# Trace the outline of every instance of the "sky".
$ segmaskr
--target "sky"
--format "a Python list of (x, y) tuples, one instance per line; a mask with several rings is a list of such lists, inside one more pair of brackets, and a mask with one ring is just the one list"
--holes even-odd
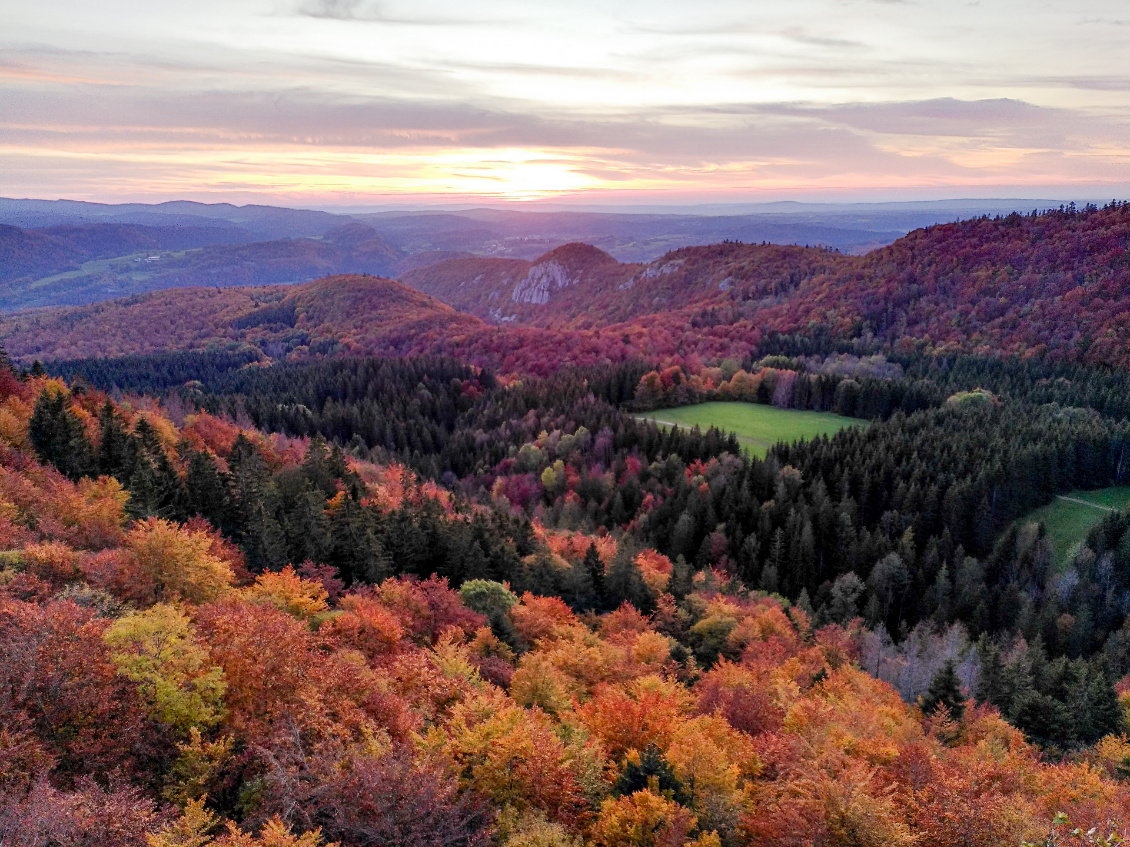
[(462, 199), (515, 202), (702, 203), (796, 199), (829, 201), (1034, 196), (1068, 199), (1130, 197), (1130, 9), (1124, 1), (950, 0), (619, 0), (180, 0), (5, 0), (0, 6), (0, 196), (148, 202), (176, 199), (331, 206)]

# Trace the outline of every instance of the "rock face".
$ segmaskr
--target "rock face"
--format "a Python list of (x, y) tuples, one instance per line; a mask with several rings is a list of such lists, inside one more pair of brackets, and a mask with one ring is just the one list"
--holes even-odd
[(546, 305), (549, 301), (553, 292), (579, 284), (595, 274), (621, 265), (615, 258), (594, 246), (580, 243), (570, 243), (554, 249), (536, 260), (524, 278), (514, 288), (512, 295), (513, 302)]
[(512, 295), (513, 302), (546, 305), (549, 301), (551, 291), (563, 289), (577, 282), (578, 278), (571, 276), (568, 270), (559, 262), (551, 261), (534, 265), (523, 280), (515, 286)]

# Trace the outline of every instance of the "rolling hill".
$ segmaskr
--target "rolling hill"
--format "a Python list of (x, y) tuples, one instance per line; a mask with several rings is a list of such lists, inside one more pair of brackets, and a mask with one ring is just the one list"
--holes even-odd
[[(1102, 209), (1066, 209), (1037, 214), (975, 219), (918, 230), (892, 244), (857, 258), (821, 249), (728, 243), (676, 250), (645, 266), (602, 263), (586, 276), (548, 254), (533, 263), (469, 259), (449, 261), (403, 275), (404, 282), (489, 320), (584, 329), (599, 327), (681, 337), (674, 346), (699, 350), (709, 336), (727, 337), (744, 346), (766, 331), (809, 334), (817, 326), (839, 339), (863, 339), (891, 347), (1027, 355), (1046, 353), (1059, 360), (1130, 365), (1130, 204), (1113, 204)], [(568, 282), (533, 288), (529, 283), (540, 273), (548, 280)], [(567, 245), (565, 257), (588, 255), (579, 246)]]
[(585, 313), (584, 305), (592, 306), (592, 297), (606, 298), (642, 269), (642, 265), (620, 263), (607, 253), (588, 244), (572, 243), (557, 248), (532, 261), (516, 259), (467, 257), (451, 259), (407, 272), (401, 276), (401, 281), (459, 309), (497, 323), (517, 323), (541, 324), (563, 317), (575, 318)]
[(338, 275), (294, 287), (188, 288), (156, 292), (89, 306), (29, 311), (4, 318), (0, 325), (6, 348), (15, 358), (76, 358), (174, 350), (233, 349), (250, 343), (273, 357), (293, 353), (344, 351), (401, 353), (425, 352), (447, 340), (482, 331), (483, 323), (389, 279), (355, 275)]
[[(68, 358), (249, 342), (278, 355), (289, 351), (442, 352), (515, 372), (546, 373), (563, 366), (630, 360), (707, 360), (754, 355), (766, 333), (796, 334), (887, 348), (1021, 355), (1046, 354), (1055, 359), (1130, 366), (1130, 203), (1105, 208), (975, 220), (921, 230), (864, 257), (845, 256), (825, 249), (729, 243), (677, 250), (648, 265), (624, 264), (592, 246), (568, 244), (534, 261), (456, 258), (404, 274), (418, 290), (387, 280), (342, 275), (293, 289), (180, 290), (86, 308), (21, 313), (0, 321), (0, 336), (16, 358)], [(261, 326), (231, 327), (260, 306), (294, 303), (295, 323), (265, 321)], [(360, 246), (372, 242), (352, 226), (333, 238)], [(346, 249), (328, 240), (296, 243)]]
[(46, 306), (81, 305), (154, 290), (187, 287), (221, 287), (302, 283), (327, 275), (347, 273), (395, 274), (404, 255), (389, 245), (370, 227), (353, 221), (329, 230), (319, 238), (290, 238), (256, 242), (248, 231), (219, 227), (160, 227), (107, 223), (53, 226), (38, 231), (0, 225), (0, 311)]

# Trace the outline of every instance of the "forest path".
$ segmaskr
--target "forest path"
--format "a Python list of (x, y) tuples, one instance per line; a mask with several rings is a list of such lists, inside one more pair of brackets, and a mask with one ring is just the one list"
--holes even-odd
[(1060, 495), (1056, 495), (1056, 499), (1087, 506), (1106, 512), (1113, 512), (1117, 510), (1114, 508), (1090, 502), (1077, 498)]

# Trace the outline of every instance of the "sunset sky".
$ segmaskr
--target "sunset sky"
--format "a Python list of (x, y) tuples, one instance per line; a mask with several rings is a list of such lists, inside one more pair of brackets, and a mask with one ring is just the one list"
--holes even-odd
[(1104, 198), (1130, 195), (1130, 9), (1120, 2), (825, 0), (651, 2), (388, 0), (6, 0), (0, 7), (0, 196), (155, 201), (178, 198), (334, 205), (438, 199), (730, 202), (790, 198), (827, 200), (1013, 196)]

